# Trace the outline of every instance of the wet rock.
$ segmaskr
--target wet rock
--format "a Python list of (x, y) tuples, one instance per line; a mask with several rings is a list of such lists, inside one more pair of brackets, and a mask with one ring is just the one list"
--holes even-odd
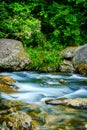
[(30, 61), (28, 56), (25, 51), (21, 42), (16, 40), (10, 39), (1, 39), (0, 42), (0, 71), (6, 71), (4, 70), (9, 71), (16, 71), (26, 69), (28, 69), (28, 66)]
[(68, 99), (67, 102), (67, 106), (70, 106), (80, 108), (86, 108), (87, 110), (87, 98), (76, 98), (74, 99)]
[(47, 103), (45, 104), (57, 105), (67, 105), (67, 99), (53, 99), (51, 100), (44, 101)]
[(0, 104), (0, 109), (4, 109), (9, 108), (16, 107), (17, 110), (20, 106), (21, 109), (21, 107), (26, 105), (28, 104), (22, 101), (16, 100), (7, 100), (3, 101), (3, 99)]
[[(76, 109), (70, 108), (72, 107), (67, 107), (60, 105), (59, 106), (55, 105), (56, 106), (48, 105), (44, 104), (44, 105), (33, 104), (30, 104), (26, 106), (25, 104), (24, 108), (20, 111), (27, 110), (27, 115), (31, 116), (32, 118), (32, 126), (31, 130), (75, 130), (79, 129), (84, 130), (86, 127), (87, 122), (86, 115), (86, 111), (83, 112), (82, 110), (80, 111), (79, 111)], [(14, 129), (14, 130), (18, 130), (20, 129), (15, 129), (14, 124), (13, 125), (14, 120), (8, 120), (8, 118), (5, 118), (4, 114), (2, 117), (3, 118), (4, 118), (2, 122), (6, 122), (5, 125), (6, 123), (5, 127), (6, 125), (9, 129), (12, 125)], [(11, 119), (13, 119), (12, 116), (8, 117)], [(9, 114), (7, 115), (6, 113), (6, 117), (9, 116)], [(27, 129), (25, 128), (21, 127), (25, 130)], [(12, 113), (10, 115), (12, 115), (13, 111)], [(64, 100), (66, 99), (61, 99)], [(81, 117), (80, 115), (81, 113)], [(1, 121), (1, 117), (0, 119)], [(17, 118), (16, 120), (18, 120)], [(0, 126), (2, 123), (0, 122), (1, 123)], [(20, 130), (22, 130), (21, 128)]]
[(65, 81), (67, 80), (61, 79), (58, 81), (63, 84), (67, 84), (69, 82)]
[(27, 106), (26, 105), (27, 113), (28, 114), (32, 117), (33, 122), (32, 120), (32, 130), (43, 130), (39, 127), (42, 126), (46, 123), (45, 120), (46, 115), (48, 115), (47, 111), (46, 113), (45, 110), (44, 111), (43, 106), (36, 104), (31, 104)]
[(40, 72), (54, 72), (58, 69), (55, 67), (47, 66), (43, 66), (36, 69)]
[(87, 109), (87, 98), (77, 98), (73, 99), (58, 99), (50, 100), (46, 101), (47, 104), (56, 105), (63, 105), (70, 106), (76, 108), (83, 108)]
[[(9, 129), (10, 128), (12, 128), (13, 126), (14, 130), (31, 130), (32, 125), (32, 121), (31, 117), (24, 112), (14, 112), (14, 113), (6, 115), (4, 118), (5, 121)], [(10, 129), (10, 130), (11, 130), (12, 129)]]
[(48, 115), (46, 118), (46, 125), (50, 125), (48, 126), (52, 125), (56, 124), (55, 123), (58, 119), (59, 118), (55, 115), (56, 116), (52, 115)]
[(8, 76), (4, 75), (0, 75), (0, 91), (3, 92), (8, 93), (12, 93), (18, 90), (18, 88), (15, 84), (15, 80)]
[(61, 64), (60, 63), (59, 70), (62, 72), (68, 72), (69, 73), (70, 72), (71, 73), (75, 71), (74, 67), (71, 61), (67, 60), (64, 59)]
[(76, 70), (76, 72), (78, 72), (82, 74), (87, 74), (87, 44), (86, 44), (82, 46), (81, 46), (75, 51), (72, 62), (73, 62), (73, 64)]
[(0, 83), (11, 84), (17, 82), (15, 80), (10, 77), (6, 75), (0, 75)]
[(0, 130), (9, 130), (9, 128), (7, 126), (6, 122), (4, 121), (0, 127)]

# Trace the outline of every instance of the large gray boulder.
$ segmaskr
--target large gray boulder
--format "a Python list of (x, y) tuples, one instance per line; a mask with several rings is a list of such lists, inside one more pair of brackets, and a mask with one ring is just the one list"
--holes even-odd
[(72, 46), (74, 47), (68, 47), (66, 48), (62, 51), (61, 52), (62, 58), (69, 59), (71, 59), (73, 57), (75, 50), (79, 47), (76, 46)]
[(21, 42), (16, 40), (10, 39), (0, 39), (0, 71), (16, 71), (20, 70), (27, 69), (30, 61), (28, 56), (25, 51)]
[(86, 44), (82, 46), (81, 46), (76, 50), (74, 54), (73, 59), (72, 61), (75, 68), (76, 72), (78, 72), (82, 74), (87, 74), (87, 44)]

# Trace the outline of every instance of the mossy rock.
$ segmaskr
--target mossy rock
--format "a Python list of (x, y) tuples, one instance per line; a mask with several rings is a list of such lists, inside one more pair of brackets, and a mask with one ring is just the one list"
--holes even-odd
[(46, 102), (47, 104), (56, 105), (62, 105), (75, 108), (83, 109), (87, 109), (87, 98), (76, 98), (70, 99), (62, 98), (64, 99), (61, 98), (59, 99), (47, 100)]
[(28, 56), (23, 47), (22, 42), (16, 40), (10, 39), (0, 39), (0, 71), (15, 71), (28, 69), (28, 66), (30, 62), (29, 56)]
[(69, 59), (71, 59), (73, 57), (74, 53), (78, 47), (76, 46), (72, 46), (74, 47), (68, 47), (63, 50), (62, 50), (60, 54), (62, 55), (62, 58)]
[[(10, 114), (9, 114), (4, 117), (3, 117), (5, 125), (4, 125), (6, 129), (2, 128), (5, 130), (7, 129), (10, 130), (13, 128), (15, 130), (31, 130), (32, 125), (32, 121), (31, 117), (24, 112), (14, 112)], [(2, 125), (3, 127), (3, 122)]]
[(18, 89), (18, 88), (15, 84), (16, 81), (10, 77), (6, 75), (0, 75), (0, 90), (1, 92), (10, 93), (16, 92)]

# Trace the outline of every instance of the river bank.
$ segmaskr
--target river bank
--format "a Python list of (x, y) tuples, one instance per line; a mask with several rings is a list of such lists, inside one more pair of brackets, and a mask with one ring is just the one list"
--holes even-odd
[(53, 48), (48, 49), (39, 47), (39, 46), (35, 48), (29, 47), (29, 48), (27, 47), (24, 49), (22, 42), (12, 39), (0, 39), (0, 49), (1, 47), (0, 54), (0, 71), (15, 71), (28, 70), (32, 70), (42, 72), (61, 72), (72, 73), (76, 73), (87, 74), (87, 68), (86, 70), (87, 64), (87, 51), (86, 53), (87, 48), (87, 44), (83, 45), (84, 46), (67, 47), (63, 50), (58, 50)]

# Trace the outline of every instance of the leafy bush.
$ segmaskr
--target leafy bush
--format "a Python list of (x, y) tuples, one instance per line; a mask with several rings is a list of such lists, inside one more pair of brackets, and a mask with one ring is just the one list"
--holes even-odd
[(30, 69), (38, 69), (42, 68), (47, 71), (51, 68), (57, 69), (59, 64), (61, 63), (61, 58), (58, 54), (58, 51), (65, 47), (66, 46), (72, 46), (76, 45), (85, 44), (87, 40), (87, 30), (86, 32), (87, 24), (87, 1), (85, 0), (58, 0), (24, 0), (17, 0), (11, 1), (7, 0), (3, 0), (0, 4), (0, 38), (11, 38), (16, 39), (22, 41), (26, 49), (27, 46), (26, 52), (27, 51), (31, 59)]
[[(60, 2), (61, 1), (55, 2), (53, 1), (51, 5), (48, 6), (48, 7), (44, 5), (44, 9), (40, 12), (40, 18), (42, 22), (42, 29), (43, 33), (47, 34), (47, 37), (49, 41), (55, 48), (59, 48), (59, 45), (77, 45), (84, 44), (87, 40), (87, 36), (86, 29), (85, 29), (87, 25), (86, 20), (87, 22), (86, 12), (87, 14), (87, 4), (86, 0), (67, 0), (65, 3), (63, 0)], [(44, 30), (44, 28), (46, 28), (49, 30)]]
[(77, 45), (86, 43), (87, 39), (87, 34), (86, 30), (87, 22), (86, 24), (87, 19), (87, 15), (86, 17), (87, 11), (87, 1), (85, 0), (68, 0), (64, 1), (64, 0), (59, 1), (55, 0), (32, 0), (23, 1), (25, 0), (20, 1), (16, 0), (13, 2), (12, 2), (8, 0), (6, 1), (2, 1), (0, 5), (0, 31), (0, 38), (12, 38), (21, 40), (24, 44), (35, 47), (39, 45), (39, 46), (46, 47), (46, 44), (45, 45), (46, 41), (48, 45), (47, 46), (49, 46), (56, 49), (60, 49), (62, 44), (64, 46), (69, 45)]
[(32, 6), (27, 5), (19, 2), (19, 3), (14, 2), (9, 4), (8, 6), (7, 3), (3, 2), (2, 3), (0, 6), (0, 9), (2, 13), (1, 12), (0, 21), (1, 21), (0, 24), (1, 24), (0, 29), (1, 30), (0, 34), (0, 38), (12, 38), (17, 39), (23, 41), (23, 43), (29, 46), (29, 45), (36, 46), (40, 43), (41, 45), (43, 42), (43, 38), (44, 40), (43, 34), (41, 32), (41, 23), (38, 19), (34, 18), (31, 14), (31, 8)]

